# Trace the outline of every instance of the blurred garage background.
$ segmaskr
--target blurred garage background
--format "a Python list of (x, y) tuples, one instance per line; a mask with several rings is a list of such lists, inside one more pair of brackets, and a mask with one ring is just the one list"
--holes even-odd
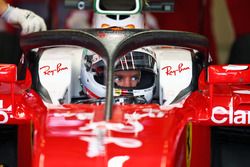
[[(246, 54), (244, 53), (249, 48), (241, 46), (241, 50), (238, 52), (233, 43), (238, 40), (238, 43), (243, 43), (248, 41), (248, 38), (242, 36), (247, 36), (250, 30), (250, 23), (248, 19), (250, 15), (248, 8), (250, 5), (250, 0), (175, 0), (175, 12), (171, 13), (161, 13), (147, 14), (148, 23), (150, 28), (171, 29), (176, 30), (189, 31), (202, 34), (208, 37), (210, 41), (212, 56), (214, 60), (213, 63), (216, 64), (233, 63), (239, 61), (239, 56), (233, 56), (238, 57), (235, 61), (234, 58), (230, 58), (231, 49), (234, 45), (235, 52), (238, 54)], [(46, 21), (48, 29), (67, 28), (83, 28), (91, 26), (91, 12), (74, 10), (64, 6), (64, 0), (8, 0), (8, 2), (14, 6), (31, 10), (43, 17)], [(0, 26), (1, 37), (0, 40), (0, 48), (1, 54), (0, 58), (1, 62), (11, 62), (18, 63), (20, 52), (18, 46), (18, 41), (19, 35), (18, 30), (2, 22), (1, 19)], [(244, 57), (242, 62), (246, 62)], [(240, 42), (239, 37), (241, 37)]]

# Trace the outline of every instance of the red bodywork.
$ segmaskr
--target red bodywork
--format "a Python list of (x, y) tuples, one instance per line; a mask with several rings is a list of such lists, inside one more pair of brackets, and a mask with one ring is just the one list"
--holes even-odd
[(237, 70), (225, 69), (223, 65), (219, 66), (210, 66), (202, 71), (199, 78), (199, 89), (193, 92), (186, 100), (182, 107), (177, 107), (169, 108), (155, 104), (133, 104), (121, 105), (115, 104), (112, 108), (112, 118), (108, 121), (103, 119), (104, 115), (105, 105), (89, 104), (68, 104), (57, 106), (46, 107), (43, 103), (40, 97), (31, 87), (31, 78), (30, 71), (27, 69), (25, 80), (16, 80), (16, 66), (3, 64), (0, 67), (0, 91), (1, 109), (0, 120), (2, 124), (18, 125), (18, 167), (39, 167), (72, 166), (76, 167), (89, 166), (127, 167), (136, 166), (144, 166), (175, 167), (173, 166), (188, 167), (207, 167), (211, 166), (211, 156), (210, 127), (215, 126), (248, 126), (250, 122), (249, 117), (249, 106), (250, 98), (249, 94), (243, 92), (249, 89), (249, 87), (241, 84), (249, 83), (250, 70), (248, 64), (245, 69)]
[[(208, 76), (212, 83), (203, 83), (203, 85), (208, 85), (204, 89), (194, 92), (186, 101), (182, 108), (165, 109), (157, 104), (145, 105), (115, 105), (113, 111), (113, 118), (108, 122), (102, 121), (104, 106), (102, 105), (97, 106), (92, 104), (88, 105), (84, 104), (80, 105), (66, 105), (49, 108), (45, 107), (37, 94), (33, 91), (28, 89), (31, 79), (30, 74), (22, 84), (14, 80), (16, 67), (13, 65), (1, 65), (1, 97), (3, 104), (1, 115), (1, 122), (8, 124), (18, 124), (20, 133), (18, 150), (19, 166), (30, 166), (31, 158), (33, 161), (33, 166), (73, 166), (108, 166), (108, 164), (114, 162), (116, 156), (118, 162), (123, 166), (164, 166), (168, 167), (173, 166), (184, 166), (189, 163), (192, 166), (210, 166), (210, 126), (219, 126), (210, 118), (214, 117), (218, 120), (228, 119), (222, 124), (227, 126), (244, 125), (248, 125), (248, 110), (242, 104), (248, 104), (250, 99), (248, 95), (242, 95), (232, 92), (235, 90), (240, 90), (239, 86), (235, 88), (227, 84), (223, 84), (223, 89), (219, 86), (214, 86), (216, 78), (224, 72), (221, 68), (223, 66), (212, 66), (207, 69), (212, 74)], [(236, 76), (246, 81), (250, 72), (247, 68), (241, 76), (238, 72), (230, 72), (230, 75), (225, 75), (227, 81), (234, 81)], [(34, 143), (31, 147), (31, 123), (34, 123)], [(233, 113), (228, 112), (231, 99), (235, 100)], [(212, 111), (217, 106), (224, 108), (222, 115), (218, 112), (214, 113)], [(235, 113), (241, 108), (242, 115)], [(10, 106), (12, 106), (10, 111), (6, 110)], [(187, 126), (192, 129), (187, 132)], [(99, 135), (97, 129), (103, 132)], [(100, 141), (96, 141), (98, 137), (101, 137)], [(190, 146), (188, 143), (187, 140), (191, 140)], [(9, 78), (5, 79), (8, 74)], [(190, 155), (190, 162), (188, 159)]]

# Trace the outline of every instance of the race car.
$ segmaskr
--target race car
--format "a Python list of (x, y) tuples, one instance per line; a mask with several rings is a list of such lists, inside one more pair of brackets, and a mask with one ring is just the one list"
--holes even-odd
[[(247, 126), (249, 122), (247, 105), (248, 99), (248, 85), (241, 85), (248, 82), (249, 65), (236, 66), (228, 65), (220, 65), (207, 66), (209, 59), (208, 41), (202, 36), (190, 33), (160, 30), (111, 29), (92, 29), (83, 31), (67, 30), (59, 30), (35, 33), (22, 38), (21, 42), (24, 53), (18, 72), (15, 65), (1, 65), (1, 113), (3, 126), (16, 127), (16, 141), (21, 144), (16, 146), (17, 152), (18, 166), (142, 166), (210, 166), (211, 162), (210, 148), (210, 126), (233, 126), (238, 125)], [(74, 77), (58, 80), (59, 75), (66, 76), (65, 72), (71, 71), (70, 64), (66, 64), (60, 59), (54, 59), (62, 65), (54, 67), (47, 64), (50, 68), (44, 69), (46, 62), (39, 64), (39, 60), (46, 54), (33, 54), (37, 47), (45, 49), (61, 46), (75, 48), (81, 47), (89, 49), (102, 56), (107, 62), (106, 93), (105, 101), (94, 100), (83, 103), (52, 104), (48, 105), (44, 103), (37, 87), (31, 88), (33, 77), (33, 84), (40, 82), (42, 86), (40, 90), (46, 89), (40, 76), (48, 77), (46, 81), (54, 80), (50, 83), (60, 86), (72, 82), (66, 80)], [(165, 57), (162, 56), (159, 66), (159, 91), (162, 97), (169, 98), (165, 92), (172, 76), (174, 83), (182, 82), (183, 77), (177, 77), (188, 71), (189, 82), (175, 97), (171, 104), (166, 104), (159, 99), (159, 103), (143, 104), (131, 104), (113, 103), (116, 98), (113, 94), (113, 66), (114, 60), (124, 53), (145, 46), (172, 46), (160, 48), (167, 50)], [(59, 54), (54, 54), (57, 58)], [(183, 60), (178, 59), (183, 56)]]
[[(21, 42), (23, 55), (18, 68), (11, 64), (0, 64), (0, 121), (3, 134), (3, 143), (7, 143), (1, 157), (1, 166), (45, 167), (56, 166), (106, 166), (110, 167), (129, 166), (164, 166), (168, 167), (177, 166), (185, 167), (212, 166), (214, 161), (212, 153), (211, 129), (215, 127), (249, 126), (249, 65), (210, 65), (209, 44), (206, 38), (195, 33), (162, 30), (126, 29), (119, 27), (112, 27), (104, 29), (69, 30), (55, 30), (35, 33), (22, 37)], [(157, 73), (154, 83), (154, 89), (147, 89), (143, 87), (135, 87), (143, 93), (137, 96), (136, 91), (124, 93), (122, 87), (117, 87), (114, 75), (119, 64), (126, 66), (126, 61), (122, 61), (123, 55), (131, 54), (135, 51), (139, 53), (149, 53), (152, 58), (148, 60)], [(87, 70), (89, 61), (86, 56), (89, 50), (92, 62), (99, 62), (98, 54), (105, 63), (105, 68), (101, 70), (103, 75), (104, 97), (90, 97), (90, 92), (86, 97), (84, 80), (89, 81), (87, 72), (92, 72), (99, 75), (100, 69), (96, 67), (95, 71)], [(150, 102), (145, 97), (149, 90), (153, 92)], [(147, 46), (151, 48), (155, 54), (145, 49)], [(145, 78), (142, 83), (152, 80), (149, 78)], [(156, 63), (152, 63), (154, 59)]]

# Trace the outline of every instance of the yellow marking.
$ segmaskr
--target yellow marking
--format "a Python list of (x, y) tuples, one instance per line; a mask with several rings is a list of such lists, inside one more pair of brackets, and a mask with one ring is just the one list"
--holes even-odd
[(190, 121), (187, 125), (186, 130), (186, 167), (190, 167), (191, 163), (191, 159), (192, 145), (192, 124)]

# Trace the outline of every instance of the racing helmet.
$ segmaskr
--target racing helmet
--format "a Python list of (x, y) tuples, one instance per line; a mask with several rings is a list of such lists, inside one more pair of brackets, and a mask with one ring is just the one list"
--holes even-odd
[[(156, 84), (155, 85), (157, 73), (156, 59), (154, 51), (149, 47), (144, 47), (132, 51), (124, 55), (115, 62), (114, 70), (117, 71), (136, 70), (140, 70), (140, 79), (138, 84), (134, 87), (121, 87), (115, 84), (114, 85), (114, 96), (118, 97), (119, 96), (124, 96), (143, 97), (147, 102), (151, 102), (153, 97)], [(81, 66), (80, 81), (84, 91), (90, 98), (101, 98), (105, 97), (106, 93), (106, 87), (104, 82), (106, 62), (98, 55), (90, 51), (86, 51), (86, 54), (84, 54), (82, 59)]]
[(132, 28), (144, 28), (144, 15), (140, 13), (136, 14), (128, 15), (109, 15), (99, 14), (95, 13), (93, 17), (93, 28), (102, 28), (115, 27)]

